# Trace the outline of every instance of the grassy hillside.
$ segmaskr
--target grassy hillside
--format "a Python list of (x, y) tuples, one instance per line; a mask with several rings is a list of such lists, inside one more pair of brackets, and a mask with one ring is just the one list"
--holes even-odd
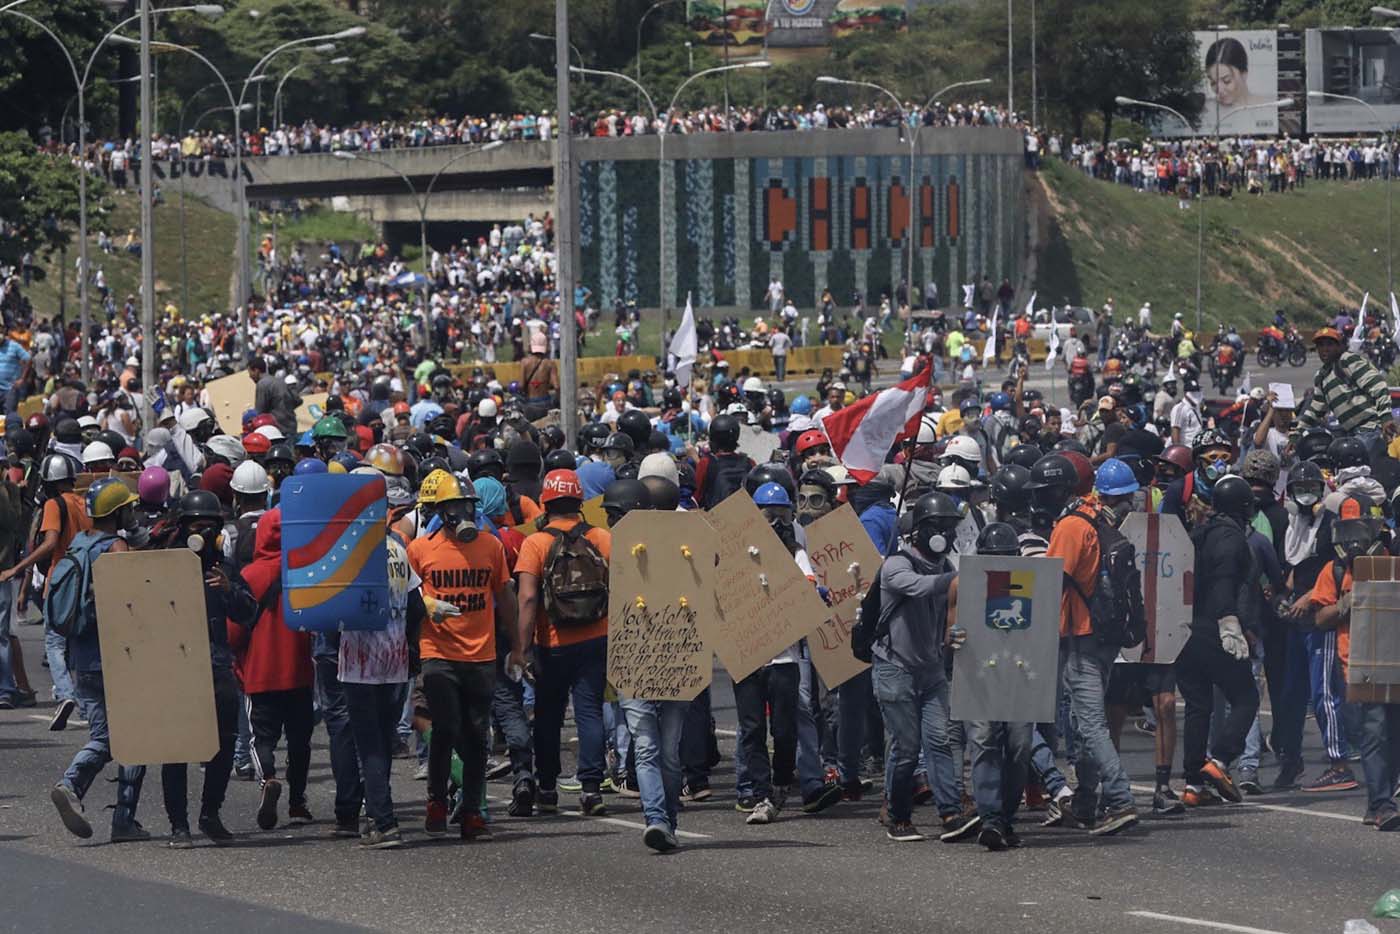
[[(190, 196), (185, 203), (185, 239), (188, 251), (187, 269), (190, 311), (228, 310), (231, 278), (234, 267), (235, 218)], [(127, 295), (137, 295), (140, 281), (140, 258), (119, 249), (128, 230), (140, 228), (140, 202), (135, 194), (112, 191), (109, 201), (112, 210), (106, 215), (95, 209), (89, 215), (89, 257), (94, 268), (101, 268), (119, 306)], [(170, 301), (182, 306), (181, 226), (178, 190), (168, 189), (164, 192), (165, 202), (155, 208), (155, 273), (158, 308)], [(34, 283), (27, 292), (39, 317), (56, 316), (59, 309), (60, 269), (57, 254), (45, 269), (45, 279)], [(78, 246), (76, 230), (67, 256), (66, 313), (70, 320), (79, 314), (78, 288), (75, 275)], [(97, 247), (98, 232), (104, 229), (112, 236), (116, 252), (104, 255)], [(101, 306), (99, 297), (94, 289), (89, 293), (94, 313)]]
[[(1340, 305), (1356, 308), (1368, 289), (1374, 302), (1387, 303), (1386, 238), (1386, 182), (1349, 183), (1310, 181), (1306, 188), (1292, 193), (1254, 197), (1239, 194), (1231, 201), (1206, 201), (1203, 294), (1203, 319), (1213, 331), (1216, 322), (1253, 327), (1272, 317), (1273, 309), (1283, 307), (1293, 319), (1308, 322), (1332, 315)], [(1165, 313), (1184, 312), (1189, 323), (1194, 318), (1197, 258), (1197, 207), (1181, 211), (1174, 197), (1134, 192), (1131, 187), (1095, 181), (1062, 164), (1047, 165), (1040, 178), (1050, 217), (1038, 263), (1036, 286), (1041, 304), (1070, 302), (1098, 308), (1110, 295), (1125, 313), (1151, 300), (1159, 327)]]

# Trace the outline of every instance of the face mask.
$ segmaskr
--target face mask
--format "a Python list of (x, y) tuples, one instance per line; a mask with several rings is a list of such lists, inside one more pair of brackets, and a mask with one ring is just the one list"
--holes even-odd
[(940, 532), (935, 531), (930, 534), (916, 533), (916, 542), (921, 549), (929, 555), (938, 556), (945, 554), (949, 549), (950, 543), (947, 537)]
[(478, 531), (475, 521), (474, 510), (466, 504), (462, 504), (451, 507), (445, 508), (442, 513), (444, 527), (448, 528), (460, 542), (470, 542), (474, 540)]
[(1202, 474), (1208, 482), (1213, 483), (1225, 475), (1229, 467), (1229, 463), (1228, 459), (1222, 458), (1209, 460), (1202, 469)]
[(1300, 508), (1309, 509), (1313, 506), (1320, 500), (1320, 496), (1317, 492), (1310, 490), (1299, 490), (1292, 493), (1292, 499)]

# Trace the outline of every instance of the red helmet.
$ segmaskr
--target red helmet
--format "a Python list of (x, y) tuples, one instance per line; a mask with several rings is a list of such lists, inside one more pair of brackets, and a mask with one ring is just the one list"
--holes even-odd
[(266, 455), (270, 450), (272, 442), (266, 436), (255, 431), (243, 437), (242, 442), (244, 448), (249, 455)]
[(1095, 471), (1089, 459), (1076, 451), (1067, 450), (1059, 452), (1074, 465), (1078, 478), (1078, 482), (1074, 491), (1076, 495), (1085, 496), (1092, 491), (1095, 478)]
[(35, 413), (29, 417), (26, 423), (26, 428), (31, 431), (43, 431), (49, 429), (49, 420), (43, 413)]
[(800, 433), (795, 444), (795, 452), (800, 456), (808, 451), (821, 446), (829, 446), (829, 441), (821, 430), (811, 429)]
[(581, 483), (576, 472), (568, 469), (559, 469), (548, 472), (544, 480), (540, 500), (543, 505), (558, 499), (570, 499), (583, 500), (583, 492)]
[(392, 409), (395, 416), (404, 415), (409, 415), (411, 410), (409, 404), (406, 402), (400, 401), (393, 405)]
[(1195, 467), (1191, 449), (1183, 445), (1168, 445), (1157, 459), (1172, 464), (1184, 472), (1191, 472)]
[(261, 427), (268, 426), (277, 426), (277, 420), (273, 415), (264, 413), (256, 416), (248, 423), (248, 431), (252, 432)]

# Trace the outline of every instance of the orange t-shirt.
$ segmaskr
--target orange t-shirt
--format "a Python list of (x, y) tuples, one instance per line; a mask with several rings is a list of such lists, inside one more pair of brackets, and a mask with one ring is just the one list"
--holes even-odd
[[(1310, 595), (1310, 601), (1317, 606), (1332, 606), (1337, 603), (1341, 595), (1352, 590), (1353, 584), (1352, 572), (1348, 569), (1344, 574), (1341, 585), (1341, 592), (1337, 589), (1333, 562), (1329, 561), (1319, 572)], [(1349, 661), (1349, 620), (1337, 627), (1337, 653), (1343, 668), (1343, 683), (1345, 683)]]
[(496, 652), (495, 593), (510, 580), (502, 544), (491, 534), (479, 534), (469, 543), (454, 540), (441, 530), (431, 535), (411, 541), (407, 550), (410, 565), (421, 580), (423, 594), (451, 603), (462, 610), (462, 615), (435, 622), (430, 616), (423, 621), (420, 641), (420, 657), (469, 662), (495, 662)]
[(543, 509), (534, 500), (527, 496), (519, 496), (519, 502), (522, 519), (522, 523), (530, 523), (543, 514)]
[[(65, 492), (58, 498), (48, 500), (44, 505), (40, 527), (40, 536), (52, 531), (60, 532), (56, 547), (49, 557), (47, 573), (51, 573), (57, 562), (64, 556), (78, 532), (92, 529), (92, 523), (86, 512), (83, 498), (74, 492)], [(60, 518), (60, 500), (67, 513), (66, 517)]]
[[(1082, 517), (1076, 517), (1072, 514), (1063, 518), (1055, 524), (1046, 551), (1046, 557), (1061, 557), (1064, 562), (1064, 572), (1072, 577), (1085, 595), (1091, 596), (1095, 587), (1100, 554), (1097, 534), (1091, 523)], [(1088, 604), (1072, 587), (1066, 586), (1062, 589), (1060, 636), (1090, 634), (1092, 630)]]
[[(515, 570), (516, 574), (527, 573), (533, 575), (540, 583), (540, 597), (535, 626), (537, 644), (548, 647), (560, 647), (606, 636), (608, 631), (608, 622), (606, 616), (592, 624), (558, 629), (545, 615), (543, 595), (543, 582), (545, 562), (549, 551), (556, 540), (555, 536), (543, 531), (528, 535), (520, 548)], [(611, 536), (609, 531), (596, 527), (590, 527), (586, 534), (587, 539), (596, 547), (606, 561), (610, 561)], [(566, 531), (573, 528), (581, 519), (555, 519), (546, 526)]]

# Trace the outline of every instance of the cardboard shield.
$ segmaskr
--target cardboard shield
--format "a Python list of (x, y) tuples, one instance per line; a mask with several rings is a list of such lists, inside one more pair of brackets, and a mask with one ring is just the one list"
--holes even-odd
[(242, 414), (254, 405), (256, 386), (246, 370), (208, 382), (205, 387), (210, 400), (210, 406), (220, 427), (224, 432), (237, 438), (242, 438)]
[(773, 452), (782, 446), (777, 433), (768, 431), (756, 426), (742, 425), (737, 447), (737, 451), (748, 456), (757, 464), (767, 463), (771, 460)]
[(1047, 722), (1055, 718), (1063, 560), (1059, 559), (964, 555), (958, 574), (957, 625), (967, 632), (966, 642), (955, 654), (950, 713), (954, 719), (1020, 722)]
[(1350, 650), (1347, 668), (1346, 700), (1355, 703), (1400, 704), (1400, 617), (1400, 559), (1387, 556), (1357, 558), (1354, 565), (1354, 590), (1350, 629)]
[(1176, 515), (1133, 512), (1125, 519), (1120, 530), (1136, 549), (1142, 580), (1143, 599), (1147, 615), (1147, 635), (1142, 645), (1122, 650), (1122, 656), (1126, 661), (1162, 664), (1172, 664), (1188, 638), (1194, 600), (1194, 546), (1181, 520)]
[(289, 628), (300, 631), (384, 630), (390, 617), (386, 540), (386, 485), (382, 476), (322, 474), (287, 478), (281, 486), (282, 534), (282, 578), (284, 621)]
[(808, 635), (808, 645), (813, 664), (828, 688), (833, 688), (867, 669), (869, 665), (856, 659), (850, 650), (850, 629), (856, 622), (861, 596), (876, 582), (883, 559), (849, 504), (844, 504), (806, 527), (808, 554), (820, 584), (828, 588), (831, 602), (826, 619)]
[(641, 700), (690, 701), (710, 684), (714, 657), (702, 634), (716, 615), (715, 533), (700, 512), (669, 512), (633, 511), (612, 528), (607, 678), (621, 696)]
[(212, 759), (219, 747), (201, 562), (196, 554), (184, 548), (104, 554), (93, 565), (93, 582), (112, 755), (118, 762), (129, 765), (202, 762)]

